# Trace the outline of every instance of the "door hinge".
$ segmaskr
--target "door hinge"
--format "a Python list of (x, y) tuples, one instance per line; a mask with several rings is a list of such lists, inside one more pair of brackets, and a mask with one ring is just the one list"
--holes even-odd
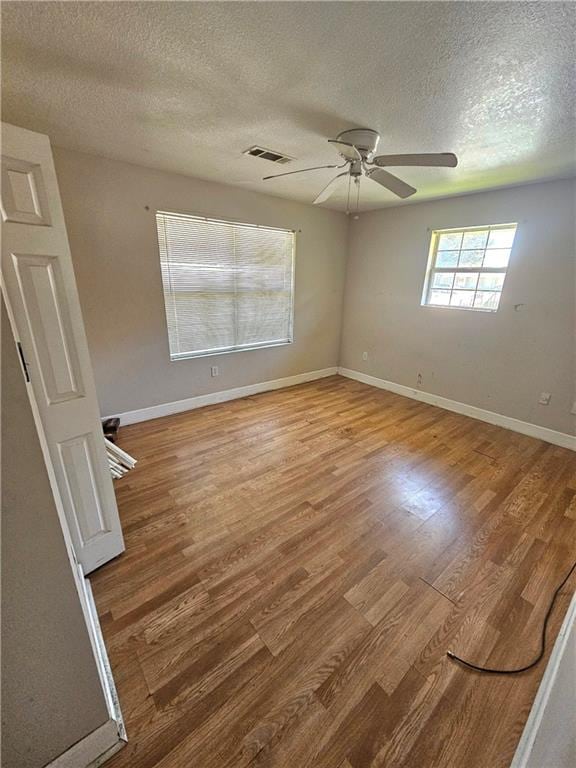
[(18, 349), (25, 376), (27, 382), (29, 383), (30, 379), (28, 369), (28, 364), (25, 359), (23, 350), (20, 342), (18, 340), (17, 345)]

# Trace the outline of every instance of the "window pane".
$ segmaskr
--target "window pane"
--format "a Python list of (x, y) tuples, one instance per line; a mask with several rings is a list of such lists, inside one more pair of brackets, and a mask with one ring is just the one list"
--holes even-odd
[(454, 233), (442, 233), (439, 238), (438, 245), (438, 250), (448, 250), (459, 249), (462, 239), (462, 232), (456, 232)]
[(510, 251), (509, 249), (495, 249), (491, 250), (486, 251), (483, 267), (490, 267), (503, 268), (508, 266)]
[(464, 307), (472, 307), (474, 299), (474, 291), (470, 291), (454, 290), (451, 295), (450, 304), (451, 306)]
[(432, 290), (430, 294), (429, 303), (437, 305), (448, 305), (450, 301), (450, 290)]
[(508, 229), (491, 230), (488, 242), (488, 248), (511, 248), (513, 243), (516, 230), (516, 228), (512, 228)]
[(480, 309), (485, 309), (494, 310), (498, 308), (499, 301), (501, 296), (500, 292), (484, 292), (478, 291), (475, 296), (474, 307)]
[(434, 230), (431, 241), (435, 248), (431, 256), (433, 260), (429, 267), (428, 287), (425, 302), (433, 305), (495, 311), (498, 307), (516, 231), (517, 224), (491, 226), (482, 224), (478, 227), (446, 230)]
[(462, 249), (485, 249), (488, 237), (488, 230), (483, 230), (481, 231), (465, 232), (463, 238)]
[(292, 326), (292, 305), (293, 232), (163, 212), (157, 212), (156, 217), (170, 352), (172, 359), (195, 354), (287, 342), (291, 340)]
[(445, 273), (435, 273), (433, 278), (432, 287), (437, 288), (451, 289), (453, 284), (454, 273)]
[(437, 253), (436, 266), (444, 268), (449, 267), (454, 267), (457, 265), (459, 252), (457, 251), (445, 251)]
[(479, 273), (457, 273), (455, 279), (454, 288), (459, 289), (475, 290), (478, 281)]
[(459, 266), (464, 267), (481, 267), (483, 259), (484, 254), (484, 250), (469, 250), (467, 251), (462, 251), (460, 254)]
[(480, 276), (478, 287), (479, 290), (494, 291), (501, 291), (504, 280), (504, 274), (496, 273), (487, 273)]

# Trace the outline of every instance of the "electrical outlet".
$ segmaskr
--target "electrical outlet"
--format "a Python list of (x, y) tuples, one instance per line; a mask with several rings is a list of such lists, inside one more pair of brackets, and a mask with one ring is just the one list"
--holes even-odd
[(368, 352), (364, 351), (362, 354), (362, 359), (365, 361), (369, 360), (368, 359)]
[(216, 377), (219, 376), (219, 370), (218, 366), (211, 366), (211, 375), (212, 377)]
[(542, 392), (539, 397), (538, 402), (541, 405), (549, 405), (549, 404), (551, 400), (551, 393), (546, 392)]
[(421, 386), (423, 382), (423, 377), (421, 373), (418, 373), (417, 380), (417, 386)]

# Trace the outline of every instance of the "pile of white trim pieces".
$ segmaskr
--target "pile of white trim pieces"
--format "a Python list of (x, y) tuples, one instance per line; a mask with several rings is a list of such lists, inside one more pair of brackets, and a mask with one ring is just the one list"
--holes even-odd
[(106, 438), (104, 438), (107, 452), (109, 467), (113, 478), (116, 479), (124, 475), (136, 465), (136, 460), (127, 453)]

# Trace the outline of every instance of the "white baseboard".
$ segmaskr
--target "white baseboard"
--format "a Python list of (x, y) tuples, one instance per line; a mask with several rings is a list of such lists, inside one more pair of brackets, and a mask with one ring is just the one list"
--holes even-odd
[(340, 375), (383, 389), (451, 411), (464, 415), (557, 445), (566, 448), (576, 451), (576, 437), (568, 434), (536, 425), (473, 406), (392, 382), (353, 370), (340, 367), (338, 371)]
[(264, 392), (300, 384), (337, 374), (338, 367), (331, 367), (319, 370), (307, 372), (283, 378), (254, 384), (207, 394), (127, 412), (112, 415), (119, 417), (122, 425), (126, 425), (174, 414), (214, 404), (228, 401)]
[(46, 768), (96, 768), (101, 765), (116, 752), (126, 744), (118, 732), (117, 724), (114, 720), (110, 719), (71, 747), (65, 752), (47, 765)]
[(561, 764), (555, 759), (553, 763), (546, 758), (545, 753), (558, 752), (558, 738), (564, 739), (565, 753), (571, 750), (566, 740), (571, 738), (573, 749), (576, 738), (572, 729), (574, 704), (569, 693), (569, 701), (559, 693), (562, 676), (573, 675), (572, 669), (575, 663), (568, 656), (575, 653), (576, 601), (574, 594), (553, 648), (529, 716), (510, 768), (542, 768), (544, 764), (561, 768), (574, 765), (573, 758), (568, 756)]

